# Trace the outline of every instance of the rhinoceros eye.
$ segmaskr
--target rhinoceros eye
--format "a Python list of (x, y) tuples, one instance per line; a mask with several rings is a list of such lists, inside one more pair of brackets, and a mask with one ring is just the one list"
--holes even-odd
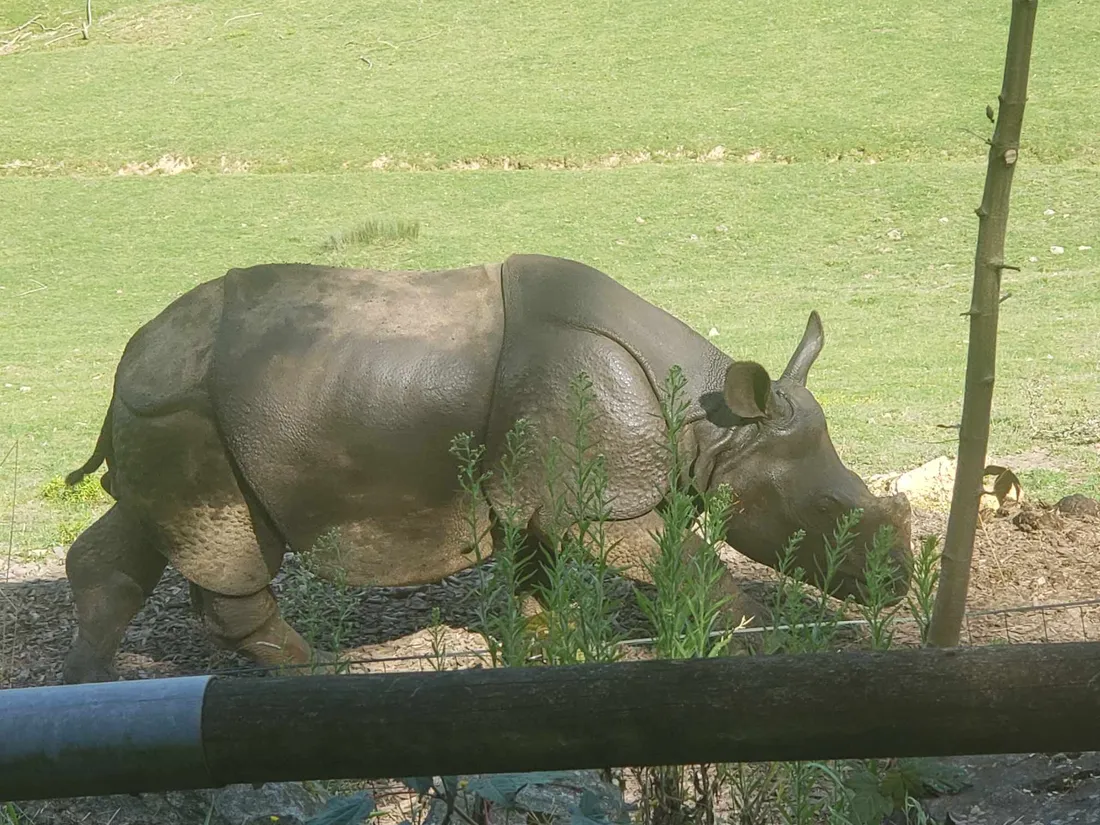
[(835, 511), (839, 507), (839, 502), (837, 498), (829, 493), (821, 495), (814, 506), (817, 511), (822, 514), (828, 514)]
[(786, 392), (778, 388), (774, 391), (777, 402), (773, 415), (772, 425), (780, 429), (786, 429), (794, 419), (795, 413), (795, 409), (794, 404), (789, 397)]

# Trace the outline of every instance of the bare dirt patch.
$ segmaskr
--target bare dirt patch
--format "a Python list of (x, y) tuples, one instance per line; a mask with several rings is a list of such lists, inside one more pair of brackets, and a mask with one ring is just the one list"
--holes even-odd
[(153, 163), (145, 162), (129, 162), (120, 167), (116, 173), (120, 176), (136, 175), (145, 176), (156, 174), (175, 175), (192, 170), (195, 164), (190, 157), (179, 157), (166, 154)]
[(127, 10), (101, 15), (94, 15), (88, 27), (83, 5), (55, 16), (39, 14), (8, 30), (0, 31), (0, 57), (35, 50), (49, 50), (97, 42), (157, 45), (172, 44), (191, 31), (204, 13), (200, 6), (162, 3), (146, 7), (140, 15)]

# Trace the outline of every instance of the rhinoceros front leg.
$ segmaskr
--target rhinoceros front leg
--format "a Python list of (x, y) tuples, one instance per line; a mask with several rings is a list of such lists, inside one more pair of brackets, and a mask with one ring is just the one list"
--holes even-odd
[(79, 630), (63, 665), (63, 680), (68, 684), (117, 680), (114, 658), (126, 629), (160, 579), (166, 566), (166, 559), (155, 550), (149, 536), (137, 518), (120, 505), (116, 504), (76, 538), (66, 556), (66, 571), (72, 592)]

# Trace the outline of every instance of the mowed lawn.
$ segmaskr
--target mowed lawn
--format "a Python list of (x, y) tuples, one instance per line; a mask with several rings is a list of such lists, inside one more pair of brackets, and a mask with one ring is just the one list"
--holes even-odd
[[(967, 308), (989, 123), (982, 112), (998, 93), (1010, 4), (991, 0), (940, 10), (900, 2), (702, 3), (673, 8), (664, 3), (462, 2), (282, 4), (97, 3), (91, 42), (62, 37), (80, 17), (74, 5), (0, 0), (0, 31), (40, 18), (0, 61), (0, 417), (7, 455), (0, 472), (16, 550), (26, 554), (62, 541), (104, 505), (47, 503), (39, 493), (45, 482), (80, 465), (94, 446), (118, 357), (131, 333), (184, 290), (233, 266), (289, 260), (405, 268), (442, 267), (497, 259), (520, 251), (556, 254), (592, 263), (691, 324), (729, 353), (781, 370), (813, 307), (823, 315), (828, 345), (810, 377), (843, 457), (862, 474), (901, 469), (954, 450), (966, 358)], [(1022, 160), (1014, 185), (1007, 257), (1023, 271), (1006, 273), (991, 451), (996, 458), (1042, 449), (1047, 467), (1022, 473), (1028, 491), (1050, 498), (1074, 490), (1100, 491), (1100, 135), (1094, 112), (1100, 93), (1100, 7), (1063, 0), (1040, 8)], [(327, 236), (373, 218), (419, 220), (417, 239), (327, 252)]]

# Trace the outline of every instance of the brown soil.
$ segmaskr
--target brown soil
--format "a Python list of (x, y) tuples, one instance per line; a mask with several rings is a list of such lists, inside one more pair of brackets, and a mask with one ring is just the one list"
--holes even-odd
[[(1076, 604), (1033, 611), (1006, 612), (1002, 609), (1094, 601), (1100, 597), (1100, 517), (1080, 513), (1064, 514), (1048, 506), (1023, 502), (994, 513), (986, 512), (978, 531), (970, 593), (971, 612), (963, 640), (975, 644), (1100, 639), (1100, 604)], [(463, 629), (472, 619), (469, 603), (463, 599), (474, 583), (475, 573), (468, 571), (437, 584), (416, 588), (370, 588), (354, 591), (355, 607), (345, 648), (357, 671), (401, 670), (464, 667), (484, 663), (482, 637)], [(74, 630), (71, 602), (59, 551), (41, 562), (12, 564), (0, 589), (0, 687), (23, 687), (59, 684), (61, 662)], [(186, 582), (170, 570), (128, 631), (117, 663), (123, 679), (230, 671), (248, 667), (243, 659), (216, 648), (205, 635), (200, 621), (191, 612)], [(302, 574), (291, 556), (275, 587), (287, 593), (287, 614), (298, 626), (309, 610), (322, 617), (338, 608), (333, 588), (313, 582), (309, 591), (322, 609), (290, 597), (289, 591), (301, 586)], [(69, 802), (30, 806), (36, 823), (79, 821), (84, 814), (96, 812), (84, 822), (99, 822), (100, 804)], [(751, 592), (767, 591), (772, 572), (731, 552), (727, 560)], [(943, 512), (915, 510), (915, 535), (943, 535), (947, 518)], [(434, 662), (421, 658), (433, 652), (432, 608), (438, 608), (445, 627), (434, 643), (437, 652), (441, 642), (447, 656)], [(648, 635), (639, 615), (630, 611), (625, 629), (632, 635)], [(989, 793), (1000, 799), (1007, 791), (990, 786)], [(125, 815), (113, 822), (125, 825)]]

